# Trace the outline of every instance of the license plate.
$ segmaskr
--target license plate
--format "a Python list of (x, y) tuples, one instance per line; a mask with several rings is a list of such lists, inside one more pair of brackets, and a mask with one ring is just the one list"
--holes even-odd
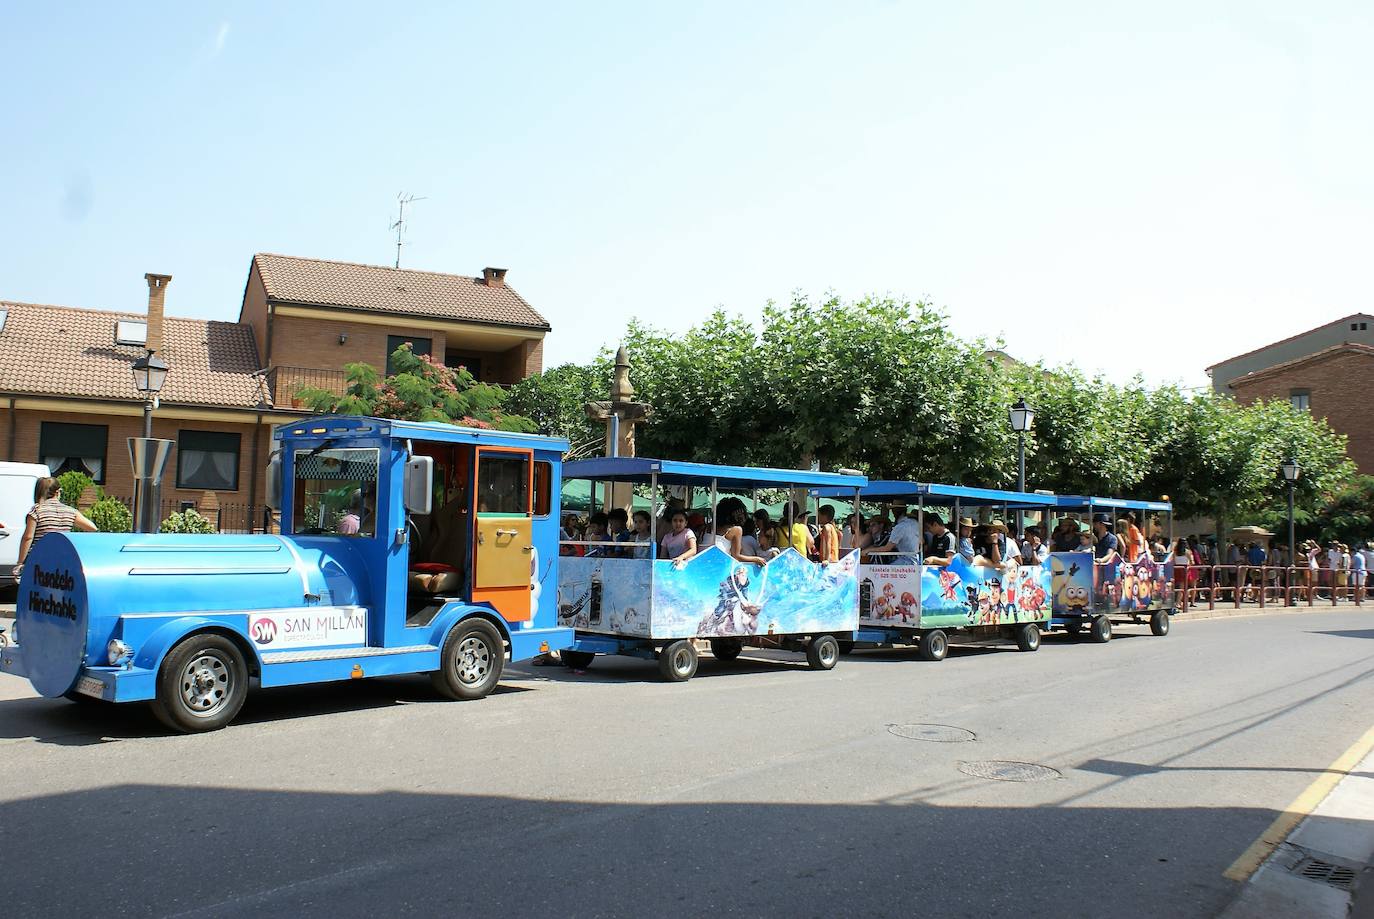
[(93, 697), (99, 699), (103, 698), (105, 690), (105, 685), (101, 680), (91, 677), (83, 677), (78, 680), (75, 690), (79, 694)]

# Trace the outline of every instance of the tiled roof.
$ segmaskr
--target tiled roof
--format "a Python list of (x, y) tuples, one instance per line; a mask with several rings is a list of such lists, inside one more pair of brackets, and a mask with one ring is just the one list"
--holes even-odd
[[(133, 384), (132, 363), (145, 353), (143, 347), (115, 345), (116, 320), (146, 321), (146, 315), (0, 301), (8, 315), (0, 335), (0, 391), (8, 393), (143, 401)], [(170, 368), (160, 400), (167, 403), (256, 409), (265, 404), (263, 384), (257, 375), (258, 358), (251, 328), (245, 324), (170, 317), (165, 318), (164, 345), (159, 355)]]
[(261, 253), (254, 255), (254, 263), (265, 286), (268, 299), (275, 301), (329, 306), (548, 330), (550, 324), (509, 286), (488, 286), (482, 279), (450, 274)]

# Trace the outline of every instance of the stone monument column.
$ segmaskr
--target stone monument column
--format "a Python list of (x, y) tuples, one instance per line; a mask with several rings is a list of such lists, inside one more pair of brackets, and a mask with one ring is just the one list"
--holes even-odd
[[(606, 424), (605, 456), (636, 456), (635, 426), (651, 417), (652, 407), (647, 403), (633, 401), (634, 391), (629, 378), (630, 365), (626, 349), (622, 344), (616, 354), (616, 360), (609, 401), (586, 402), (585, 409), (590, 419)], [(603, 508), (622, 507), (630, 511), (632, 503), (632, 486), (627, 483), (606, 487), (602, 497)]]

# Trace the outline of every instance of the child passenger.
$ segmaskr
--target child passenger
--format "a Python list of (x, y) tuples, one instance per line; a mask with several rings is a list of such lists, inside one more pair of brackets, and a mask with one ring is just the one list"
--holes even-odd
[(681, 567), (697, 553), (697, 539), (695, 533), (687, 527), (688, 518), (684, 509), (674, 509), (670, 517), (670, 530), (661, 539), (662, 557), (674, 560), (677, 567)]

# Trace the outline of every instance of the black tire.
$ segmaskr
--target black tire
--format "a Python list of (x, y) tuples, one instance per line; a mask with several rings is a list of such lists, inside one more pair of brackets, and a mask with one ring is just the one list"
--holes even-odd
[(1025, 623), (1015, 628), (1015, 638), (1018, 649), (1025, 652), (1034, 652), (1040, 647), (1041, 639), (1040, 629), (1036, 623)]
[(726, 662), (735, 661), (740, 655), (743, 648), (743, 642), (735, 638), (711, 638), (710, 643), (711, 653), (716, 659)]
[(840, 640), (839, 643), (840, 652), (841, 656), (848, 656), (855, 650), (855, 642), (851, 640)]
[(1098, 615), (1093, 619), (1091, 627), (1091, 637), (1094, 642), (1103, 643), (1110, 641), (1112, 634), (1112, 625), (1110, 619), (1105, 615)]
[(826, 671), (833, 669), (838, 661), (840, 654), (840, 648), (838, 640), (831, 635), (822, 635), (812, 639), (806, 646), (806, 659), (811, 669)]
[(570, 669), (579, 670), (584, 670), (590, 667), (594, 660), (596, 655), (592, 652), (588, 652), (569, 650), (564, 650), (560, 652), (560, 658), (563, 664)]
[(1151, 614), (1150, 625), (1151, 633), (1156, 636), (1161, 637), (1165, 636), (1169, 633), (1170, 627), (1170, 610), (1157, 610)]
[(501, 634), (493, 624), (481, 618), (468, 618), (451, 629), (441, 651), (439, 670), (430, 674), (431, 683), (437, 692), (449, 698), (461, 701), (471, 701), (483, 698), (492, 692), (498, 684), (504, 667), (505, 647)]
[(248, 693), (248, 671), (242, 652), (229, 638), (213, 633), (199, 633), (183, 639), (165, 656), (158, 674), (152, 710), (159, 721), (172, 730), (184, 733), (206, 732), (224, 728), (238, 714)]
[(694, 643), (690, 640), (684, 639), (671, 642), (660, 650), (658, 660), (660, 673), (664, 680), (671, 682), (684, 682), (689, 680), (695, 675), (698, 665), (698, 656)]
[(944, 630), (936, 629), (921, 635), (918, 645), (918, 655), (921, 660), (936, 662), (944, 659), (948, 652), (948, 639)]

